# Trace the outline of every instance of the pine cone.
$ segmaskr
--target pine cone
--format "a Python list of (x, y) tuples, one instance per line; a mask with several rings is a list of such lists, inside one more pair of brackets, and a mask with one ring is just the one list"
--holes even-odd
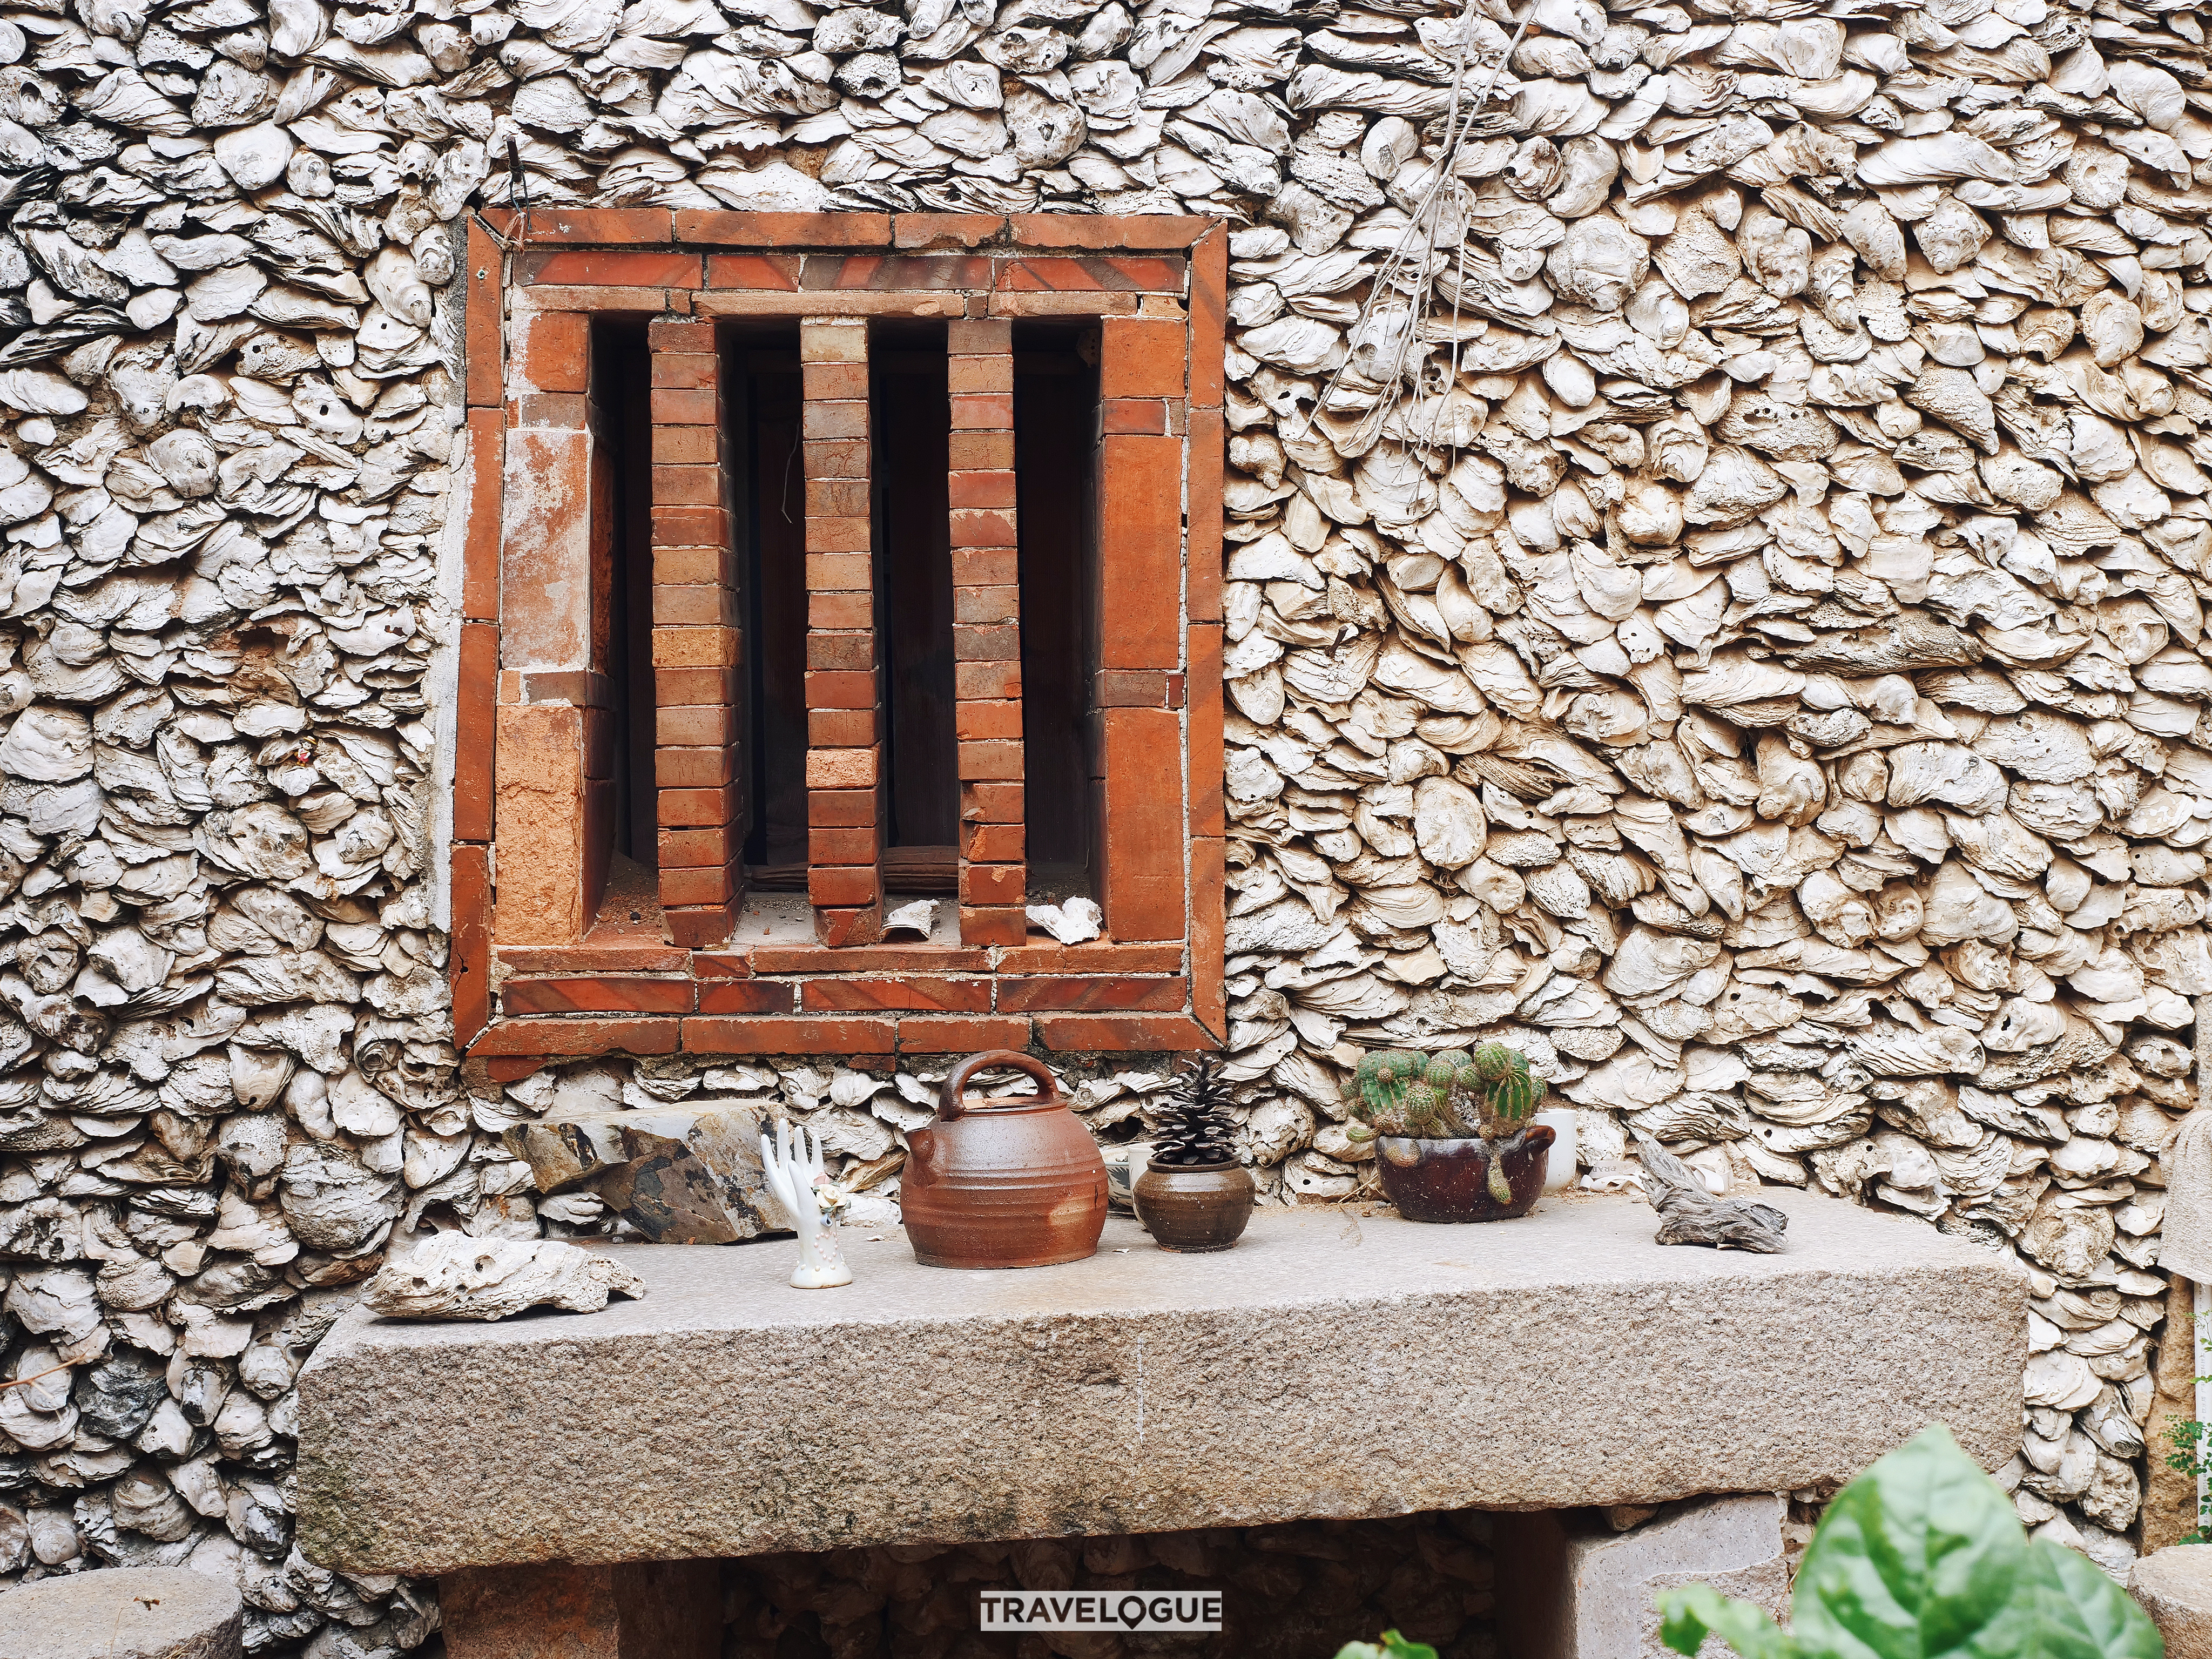
[(1225, 1091), (1215, 1073), (1212, 1056), (1205, 1055), (1184, 1075), (1163, 1111), (1159, 1133), (1156, 1138), (1151, 1162), (1161, 1167), (1187, 1167), (1235, 1161), (1233, 1125), (1223, 1109)]

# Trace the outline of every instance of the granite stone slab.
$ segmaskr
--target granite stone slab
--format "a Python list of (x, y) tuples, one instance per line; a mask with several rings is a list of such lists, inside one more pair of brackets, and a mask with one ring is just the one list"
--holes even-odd
[(0, 1593), (0, 1659), (241, 1659), (244, 1617), (241, 1596), (234, 1583), (181, 1567), (100, 1568), (15, 1586)]
[(1773, 1256), (1654, 1244), (1650, 1209), (1625, 1198), (1547, 1199), (1528, 1218), (1493, 1225), (1426, 1225), (1335, 1210), (1263, 1211), (1235, 1250), (1197, 1258), (1158, 1251), (1132, 1221), (1111, 1221), (1097, 1257), (1048, 1269), (972, 1273), (920, 1267), (896, 1230), (845, 1235), (856, 1283), (832, 1291), (791, 1290), (789, 1240), (726, 1247), (611, 1246), (648, 1285), (647, 1297), (587, 1316), (536, 1314), (495, 1325), (392, 1323), (355, 1309), (322, 1345), (300, 1379), (299, 1541), (311, 1559), (355, 1571), (434, 1573), (465, 1565), (682, 1558), (941, 1540), (1135, 1532), (1473, 1506), (1518, 1509), (1641, 1503), (1840, 1481), (1935, 1419), (1990, 1468), (2016, 1446), (2025, 1350), (2025, 1276), (2010, 1259), (1838, 1200), (1769, 1191), (1790, 1218), (1788, 1252)]

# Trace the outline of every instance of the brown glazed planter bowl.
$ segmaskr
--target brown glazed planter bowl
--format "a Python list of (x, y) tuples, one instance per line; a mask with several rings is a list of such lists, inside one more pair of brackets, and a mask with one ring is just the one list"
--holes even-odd
[(1492, 1145), (1480, 1139), (1424, 1139), (1385, 1136), (1377, 1142), (1377, 1165), (1383, 1190), (1405, 1218), (1419, 1222), (1449, 1223), (1492, 1221), (1525, 1216), (1542, 1193), (1550, 1149), (1557, 1134), (1548, 1125), (1535, 1125), (1498, 1144), (1506, 1182), (1514, 1197), (1510, 1205), (1500, 1204), (1488, 1189)]
[[(902, 1176), (901, 1209), (907, 1236), (921, 1264), (969, 1270), (1038, 1267), (1083, 1260), (1095, 1254), (1108, 1212), (1108, 1181), (1103, 1158), (1087, 1129), (1061, 1100), (1049, 1069), (1025, 1054), (997, 1050), (971, 1057), (956, 1066), (943, 1085), (936, 1121), (909, 1134), (909, 1158)], [(968, 1079), (979, 1069), (1003, 1066), (1022, 1070), (1038, 1081), (1042, 1093), (1034, 1097), (994, 1101), (963, 1095)]]
[(1139, 1219), (1162, 1249), (1183, 1253), (1212, 1252), (1230, 1249), (1244, 1231), (1255, 1203), (1256, 1188), (1247, 1169), (1235, 1161), (1199, 1165), (1164, 1166), (1148, 1161), (1145, 1172), (1133, 1183), (1134, 1204)]

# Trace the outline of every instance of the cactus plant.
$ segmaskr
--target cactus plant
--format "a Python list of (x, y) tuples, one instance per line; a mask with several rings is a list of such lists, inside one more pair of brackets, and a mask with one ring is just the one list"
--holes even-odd
[(1386, 1050), (1366, 1054), (1356, 1066), (1353, 1139), (1365, 1139), (1379, 1134), (1429, 1139), (1461, 1137), (1472, 1133), (1467, 1119), (1461, 1115), (1456, 1098), (1477, 1082), (1468, 1054), (1451, 1050), (1431, 1057), (1410, 1051)]
[(1400, 1133), (1406, 1128), (1405, 1097), (1408, 1085), (1425, 1064), (1420, 1056), (1402, 1051), (1386, 1050), (1368, 1053), (1359, 1060), (1354, 1072), (1356, 1098), (1350, 1103), (1355, 1121), (1346, 1133), (1357, 1140), (1372, 1139), (1378, 1133)]
[[(1427, 1139), (1478, 1137), (1497, 1146), (1528, 1128), (1547, 1093), (1544, 1080), (1531, 1072), (1526, 1054), (1493, 1042), (1468, 1053), (1454, 1049), (1431, 1055), (1401, 1050), (1378, 1051), (1364, 1055), (1355, 1069), (1355, 1098), (1351, 1103), (1354, 1121), (1346, 1131), (1351, 1139), (1362, 1141), (1381, 1135)], [(1492, 1152), (1486, 1184), (1498, 1203), (1512, 1202), (1500, 1158)]]
[(1482, 1088), (1479, 1131), (1486, 1140), (1500, 1140), (1519, 1132), (1531, 1123), (1547, 1093), (1544, 1080), (1531, 1073), (1526, 1055), (1498, 1043), (1483, 1044), (1473, 1055), (1472, 1068)]

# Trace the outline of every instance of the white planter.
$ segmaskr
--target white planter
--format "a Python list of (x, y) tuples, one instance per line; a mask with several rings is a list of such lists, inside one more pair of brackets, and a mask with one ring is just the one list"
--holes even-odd
[(1566, 1190), (1574, 1186), (1577, 1174), (1577, 1129), (1579, 1114), (1571, 1108), (1555, 1108), (1538, 1111), (1534, 1121), (1552, 1127), (1557, 1138), (1547, 1159), (1544, 1192), (1548, 1194)]

